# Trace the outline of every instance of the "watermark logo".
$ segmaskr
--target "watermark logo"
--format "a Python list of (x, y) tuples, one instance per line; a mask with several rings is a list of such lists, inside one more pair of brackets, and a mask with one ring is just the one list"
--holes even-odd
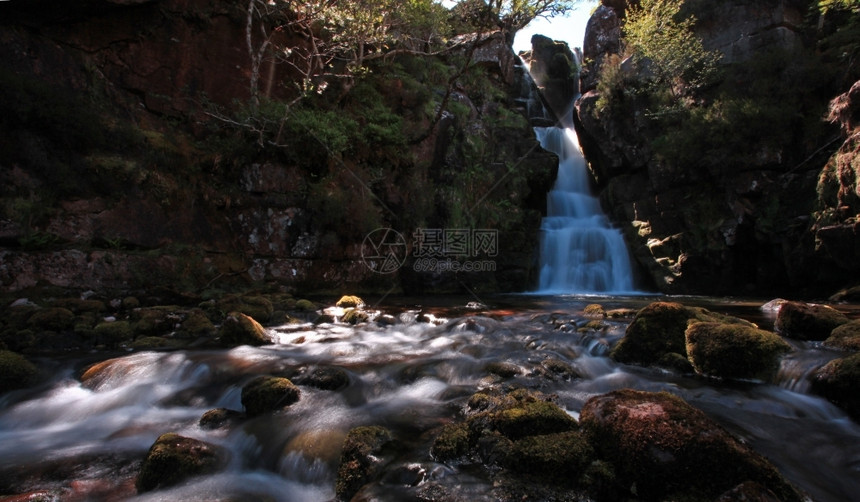
[[(415, 259), (413, 269), (417, 272), (441, 273), (446, 272), (492, 272), (496, 270), (496, 262), (488, 259), (498, 255), (498, 231), (490, 229), (479, 229), (459, 228), (455, 229), (439, 228), (420, 228), (412, 234), (412, 254)], [(394, 273), (402, 267), (407, 257), (407, 241), (401, 234), (389, 227), (375, 230), (366, 236), (362, 248), (362, 260), (372, 271), (382, 274)]]
[(361, 250), (362, 259), (365, 265), (375, 273), (384, 274), (390, 274), (396, 272), (405, 262), (407, 254), (407, 240), (398, 232), (389, 228), (380, 228), (371, 232), (365, 237)]

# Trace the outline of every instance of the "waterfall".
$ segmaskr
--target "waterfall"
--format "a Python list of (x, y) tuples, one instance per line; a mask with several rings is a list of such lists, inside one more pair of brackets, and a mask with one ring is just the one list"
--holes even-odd
[(595, 196), (591, 194), (587, 169), (574, 128), (569, 127), (535, 127), (535, 133), (542, 147), (558, 155), (559, 167), (556, 181), (547, 198), (547, 216), (543, 219), (541, 229), (539, 293), (574, 294), (628, 293), (634, 290), (631, 262), (626, 245), (620, 231), (612, 227)]

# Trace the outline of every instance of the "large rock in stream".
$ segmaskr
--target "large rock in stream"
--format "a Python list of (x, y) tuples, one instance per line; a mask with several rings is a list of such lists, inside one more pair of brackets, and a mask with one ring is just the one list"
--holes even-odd
[(828, 338), (834, 329), (851, 321), (849, 318), (834, 308), (827, 305), (811, 304), (793, 301), (784, 303), (780, 308), (775, 324), (776, 331), (787, 337), (796, 339), (822, 341)]
[(268, 376), (261, 376), (251, 381), (242, 388), (241, 401), (248, 416), (256, 416), (261, 414), (278, 410), (293, 404), (300, 399), (301, 391), (288, 378)]
[(219, 337), (221, 344), (230, 347), (242, 345), (260, 346), (272, 343), (272, 339), (266, 330), (261, 324), (251, 317), (240, 312), (232, 312), (226, 318), (220, 327), (219, 332)]
[(727, 493), (750, 481), (761, 486), (777, 500), (800, 502), (803, 498), (766, 459), (736, 439), (700, 411), (687, 404), (683, 399), (665, 392), (654, 393), (625, 389), (589, 399), (581, 411), (580, 424), (600, 458), (614, 467), (617, 487), (638, 500), (691, 500), (712, 501), (726, 494), (728, 500), (734, 500)]
[(685, 335), (689, 324), (700, 322), (714, 322), (744, 326), (755, 328), (754, 324), (739, 318), (712, 312), (700, 307), (689, 307), (673, 302), (655, 302), (640, 310), (626, 330), (625, 336), (612, 350), (611, 357), (619, 362), (646, 366), (659, 365), (692, 370), (688, 363), (684, 364), (687, 357), (687, 343)]
[(816, 371), (812, 376), (812, 387), (814, 391), (822, 395), (835, 404), (843, 409), (856, 420), (860, 420), (860, 354), (855, 354), (845, 358), (835, 359)]
[(221, 448), (203, 441), (178, 435), (174, 433), (166, 433), (159, 437), (150, 449), (142, 465), (136, 484), (138, 491), (142, 493), (178, 484), (192, 477), (216, 473), (226, 466), (228, 459), (228, 453)]
[(701, 322), (690, 325), (685, 332), (687, 355), (697, 373), (715, 377), (735, 379), (758, 379), (768, 381), (775, 375), (779, 368), (781, 356), (791, 351), (791, 346), (775, 333), (743, 325), (708, 322)]

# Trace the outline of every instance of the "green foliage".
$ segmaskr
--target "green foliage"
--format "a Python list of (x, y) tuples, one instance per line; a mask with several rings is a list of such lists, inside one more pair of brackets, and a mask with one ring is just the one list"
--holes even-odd
[(538, 17), (553, 17), (563, 15), (573, 7), (574, 0), (466, 0), (457, 3), (453, 9), (454, 14), (461, 24), (479, 30), (485, 30), (493, 27), (502, 29), (512, 35)]
[(642, 62), (647, 61), (647, 68), (654, 76), (654, 84), (663, 87), (668, 87), (676, 97), (702, 89), (713, 83), (718, 75), (718, 64), (721, 54), (705, 50), (700, 39), (692, 32), (696, 20), (694, 16), (684, 17), (679, 16), (683, 0), (642, 0), (639, 8), (629, 10), (624, 27), (625, 40), (633, 49), (635, 57)]
[(829, 11), (842, 9), (856, 12), (860, 12), (860, 3), (856, 0), (819, 0), (818, 3), (819, 10), (823, 13), (827, 13)]
[(734, 65), (726, 70), (725, 82), (711, 91), (708, 100), (676, 108), (673, 114), (654, 115), (661, 133), (653, 142), (654, 151), (665, 161), (680, 166), (703, 167), (715, 173), (762, 159), (772, 158), (796, 150), (798, 156), (824, 142), (828, 132), (821, 121), (811, 121), (806, 117), (823, 115), (825, 103), (814, 97), (818, 92), (797, 92), (798, 88), (822, 89), (829, 85), (831, 73), (811, 55), (804, 57), (786, 51), (775, 50), (758, 54), (748, 61)]

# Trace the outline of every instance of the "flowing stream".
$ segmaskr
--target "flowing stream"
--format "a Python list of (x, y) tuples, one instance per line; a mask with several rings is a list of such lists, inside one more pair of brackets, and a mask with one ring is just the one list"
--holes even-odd
[(592, 195), (585, 160), (580, 149), (575, 131), (572, 126), (534, 128), (542, 148), (559, 156), (559, 167), (556, 181), (547, 198), (547, 216), (543, 219), (541, 228), (539, 293), (550, 294), (576, 294), (599, 293), (629, 294), (634, 291), (631, 261), (621, 232), (613, 227), (601, 209), (599, 199)]
[[(849, 501), (860, 492), (860, 426), (827, 401), (808, 393), (804, 375), (839, 355), (814, 344), (794, 343), (797, 350), (785, 360), (778, 382), (727, 383), (619, 364), (608, 358), (608, 349), (622, 337), (628, 321), (608, 319), (601, 330), (577, 331), (590, 320), (581, 313), (587, 303), (600, 302), (606, 308), (640, 308), (654, 299), (641, 297), (526, 296), (493, 297), (491, 307), (472, 310), (451, 299), (436, 307), (413, 300), (391, 302), (383, 309), (399, 321), (352, 326), (335, 323), (292, 325), (270, 328), (279, 342), (264, 347), (119, 354), (83, 384), (80, 377), (87, 366), (112, 355), (68, 355), (37, 361), (56, 376), (42, 386), (0, 396), (0, 494), (52, 489), (66, 500), (227, 500), (332, 501), (341, 443), (350, 427), (378, 424), (389, 428), (401, 444), (381, 481), (364, 488), (365, 500), (394, 501), (415, 500), (419, 492), (438, 484), (454, 490), (464, 499), (487, 500), (492, 484), (483, 473), (434, 462), (428, 452), (439, 427), (453, 420), (473, 392), (495, 385), (517, 385), (559, 395), (559, 403), (575, 418), (588, 398), (620, 388), (673, 392), (699, 408), (769, 458), (793, 482), (818, 502)], [(179, 487), (137, 496), (133, 482), (143, 458), (157, 436), (170, 431), (224, 446), (232, 455), (225, 473), (196, 479)], [(204, 430), (197, 423), (205, 411), (220, 407), (241, 410), (241, 386), (259, 374), (300, 376), (316, 369), (337, 367), (347, 372), (350, 384), (335, 392), (301, 385), (301, 400), (288, 408), (217, 430)], [(753, 302), (683, 298), (683, 302), (750, 319), (768, 329), (773, 320)], [(580, 376), (568, 377), (547, 371), (542, 363), (550, 358), (571, 365)], [(490, 362), (505, 362), (517, 368), (520, 374), (504, 379), (487, 371)]]

